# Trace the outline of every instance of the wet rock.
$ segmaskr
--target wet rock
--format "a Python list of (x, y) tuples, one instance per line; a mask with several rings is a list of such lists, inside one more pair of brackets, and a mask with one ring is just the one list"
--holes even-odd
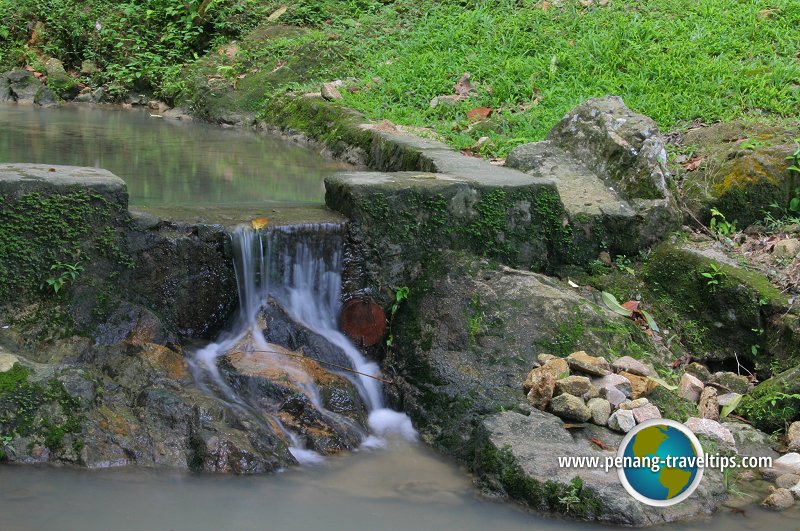
[(780, 469), (784, 469), (794, 473), (800, 474), (800, 454), (795, 452), (790, 452), (773, 461), (773, 467)]
[[(582, 430), (566, 431), (560, 419), (544, 412), (535, 411), (528, 417), (515, 412), (496, 413), (483, 419), (477, 429), (474, 441), (475, 452), (470, 460), (482, 486), (503, 492), (536, 510), (560, 512), (558, 498), (577, 476), (582, 482), (583, 488), (578, 491), (580, 513), (572, 513), (571, 516), (610, 524), (642, 526), (674, 521), (711, 512), (726, 496), (719, 472), (708, 469), (696, 493), (684, 502), (669, 508), (650, 507), (636, 501), (625, 492), (614, 469), (606, 473), (601, 470), (559, 467), (558, 456), (597, 456), (602, 460), (607, 456), (615, 455), (614, 450), (601, 450), (590, 441), (591, 437), (601, 440), (610, 448), (617, 448), (623, 436), (591, 424)], [(527, 489), (516, 488), (521, 480), (535, 488)], [(517, 470), (513, 478), (502, 471)], [(555, 495), (539, 494), (553, 490)], [(537, 488), (549, 485), (544, 491)]]
[(710, 381), (725, 388), (731, 392), (742, 394), (746, 394), (749, 389), (749, 382), (747, 377), (731, 372), (718, 372), (713, 374)]
[(570, 394), (579, 397), (589, 394), (592, 387), (591, 381), (588, 377), (573, 375), (556, 381), (555, 388), (555, 394)]
[(649, 400), (646, 398), (640, 398), (632, 400), (628, 400), (618, 405), (619, 409), (628, 410), (632, 410), (649, 404)]
[(695, 403), (699, 402), (704, 386), (703, 382), (688, 372), (683, 374), (679, 383), (678, 396)]
[(624, 377), (630, 381), (632, 389), (631, 396), (634, 399), (647, 396), (651, 393), (658, 387), (658, 383), (648, 377), (639, 376), (628, 372), (622, 372), (618, 374)]
[(576, 371), (591, 375), (602, 376), (610, 374), (611, 368), (608, 362), (602, 357), (596, 357), (588, 355), (585, 351), (578, 351), (570, 354), (566, 359), (572, 371)]
[(48, 87), (43, 86), (39, 89), (34, 97), (34, 103), (40, 106), (51, 106), (57, 104), (59, 100), (58, 96)]
[(787, 431), (786, 437), (787, 443), (787, 447), (790, 452), (795, 452), (800, 451), (800, 420), (792, 423)]
[(534, 407), (541, 410), (545, 410), (553, 396), (555, 388), (556, 380), (550, 372), (544, 372), (531, 378), (525, 383), (529, 385), (529, 390), (526, 396), (529, 403)]
[(707, 386), (702, 391), (698, 406), (700, 418), (703, 418), (713, 420), (719, 422), (720, 418), (719, 405), (717, 391), (713, 386)]
[(595, 424), (602, 426), (606, 425), (611, 414), (612, 407), (608, 401), (602, 398), (593, 398), (588, 401), (587, 406), (591, 414), (591, 421)]
[(643, 362), (635, 359), (629, 356), (624, 356), (613, 361), (611, 365), (612, 369), (617, 372), (626, 372), (641, 376), (648, 376), (655, 377), (658, 375), (652, 365)]
[(722, 448), (730, 449), (736, 452), (736, 443), (732, 433), (718, 422), (710, 419), (691, 417), (684, 424), (694, 433), (699, 436), (704, 436), (719, 444)]
[(685, 372), (699, 379), (702, 383), (706, 383), (711, 380), (711, 373), (708, 368), (704, 365), (697, 362), (693, 362), (686, 366)]
[(568, 394), (561, 394), (552, 399), (548, 407), (550, 412), (564, 419), (582, 422), (588, 421), (591, 417), (591, 413), (589, 409), (581, 398)]
[(632, 411), (636, 422), (638, 424), (642, 423), (648, 420), (662, 418), (661, 412), (656, 406), (651, 404), (647, 404), (647, 405), (633, 409)]
[(635, 427), (636, 421), (633, 412), (634, 411), (621, 409), (614, 412), (609, 418), (608, 423), (608, 427), (616, 431), (626, 433)]
[(800, 475), (796, 474), (782, 474), (775, 479), (776, 486), (780, 488), (789, 489), (796, 486), (800, 483)]
[(773, 490), (767, 498), (763, 501), (761, 505), (767, 508), (775, 510), (784, 510), (789, 508), (794, 504), (795, 500), (792, 494), (788, 489), (782, 488), (778, 488)]
[(625, 398), (631, 396), (632, 390), (632, 386), (630, 380), (620, 375), (614, 374), (610, 374), (598, 379), (594, 379), (592, 383), (602, 392), (603, 389), (613, 389), (622, 393)]

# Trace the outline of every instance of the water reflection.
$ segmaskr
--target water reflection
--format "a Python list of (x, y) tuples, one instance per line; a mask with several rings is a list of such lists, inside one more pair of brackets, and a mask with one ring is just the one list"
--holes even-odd
[(205, 124), (168, 121), (150, 117), (146, 111), (103, 110), (70, 106), (48, 109), (30, 107), (0, 106), (0, 162), (27, 162), (102, 167), (122, 177), (128, 184), (131, 205), (136, 207), (181, 206), (228, 206), (306, 204), (322, 204), (324, 195), (323, 178), (344, 166), (341, 162), (326, 160), (316, 153), (277, 138), (245, 131), (226, 130)]

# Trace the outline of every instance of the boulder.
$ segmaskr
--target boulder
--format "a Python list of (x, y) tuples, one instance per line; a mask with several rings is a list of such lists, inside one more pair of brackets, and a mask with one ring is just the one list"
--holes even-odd
[(648, 404), (643, 406), (636, 408), (632, 410), (636, 423), (639, 424), (652, 419), (657, 419), (662, 418), (661, 412), (656, 406), (651, 404)]
[(657, 382), (648, 377), (639, 376), (628, 372), (622, 372), (618, 374), (624, 377), (630, 381), (632, 389), (631, 393), (631, 397), (635, 399), (646, 396), (653, 392), (658, 386)]
[(743, 395), (747, 393), (749, 389), (749, 380), (744, 376), (731, 372), (717, 372), (712, 375), (710, 382), (723, 387), (730, 392), (738, 393)]
[(767, 508), (775, 510), (784, 510), (789, 508), (794, 504), (795, 500), (792, 494), (788, 489), (782, 488), (777, 488), (772, 491), (767, 498), (763, 501), (761, 505)]
[(557, 396), (552, 399), (548, 407), (550, 412), (566, 420), (572, 420), (580, 422), (586, 422), (592, 417), (591, 412), (582, 399), (573, 395), (564, 393)]
[(593, 385), (599, 389), (613, 389), (620, 392), (626, 397), (631, 397), (632, 389), (631, 381), (623, 376), (616, 374), (609, 374), (601, 378), (597, 378), (592, 381)]
[(789, 489), (791, 493), (796, 500), (800, 498), (800, 483)]
[(720, 414), (717, 390), (711, 386), (707, 386), (702, 391), (698, 406), (700, 418), (703, 418), (713, 420), (718, 422), (720, 419)]
[(790, 489), (796, 486), (800, 483), (800, 475), (791, 473), (787, 474), (783, 474), (777, 477), (775, 481), (777, 487), (781, 488)]
[(537, 360), (540, 365), (543, 365), (552, 360), (557, 359), (557, 356), (550, 354), (545, 353), (541, 353), (537, 356)]
[(775, 258), (792, 260), (800, 254), (800, 240), (793, 238), (787, 238), (776, 243), (773, 252)]
[(720, 407), (724, 407), (737, 401), (741, 400), (742, 395), (738, 393), (726, 393), (718, 396), (718, 403)]
[(555, 377), (549, 372), (543, 372), (532, 378), (529, 377), (529, 390), (526, 396), (529, 403), (534, 407), (541, 410), (545, 410), (553, 397), (556, 383)]
[(32, 104), (37, 94), (42, 87), (41, 82), (30, 72), (24, 69), (15, 69), (5, 75), (5, 79), (8, 84), (10, 94), (13, 100), (19, 103), (23, 103)]
[(704, 436), (717, 443), (723, 448), (737, 451), (736, 443), (732, 433), (718, 422), (710, 419), (691, 417), (684, 424), (694, 433), (699, 436)]
[(324, 83), (321, 87), (321, 94), (323, 98), (330, 101), (342, 99), (342, 96), (338, 88), (338, 84), (335, 82), (330, 82), (328, 83)]
[(786, 435), (787, 447), (790, 452), (796, 452), (800, 451), (800, 421), (796, 421), (790, 425)]
[(602, 426), (606, 425), (611, 414), (612, 406), (607, 400), (600, 398), (593, 398), (588, 401), (587, 406), (591, 414), (591, 421), (595, 424)]
[[(529, 508), (540, 511), (550, 511), (570, 517), (598, 521), (605, 525), (646, 526), (695, 517), (712, 512), (726, 496), (719, 471), (707, 469), (698, 489), (691, 497), (680, 504), (665, 508), (651, 507), (638, 502), (628, 495), (619, 481), (616, 470), (564, 467), (559, 465), (559, 456), (599, 457), (602, 461), (607, 456), (614, 456), (623, 436), (591, 424), (582, 430), (565, 431), (562, 421), (550, 414), (535, 410), (530, 416), (508, 411), (494, 414), (482, 420), (476, 431), (474, 451), (471, 461), (480, 486), (497, 490), (524, 503)], [(578, 497), (578, 502), (567, 509), (559, 500), (567, 491)], [(594, 438), (601, 440), (610, 448), (605, 451), (590, 441)]]
[(602, 357), (596, 357), (588, 355), (585, 351), (577, 351), (568, 355), (566, 359), (572, 371), (576, 371), (591, 375), (600, 376), (604, 376), (610, 374), (611, 370), (609, 363)]
[(628, 400), (618, 405), (619, 409), (628, 410), (632, 410), (649, 404), (649, 400), (646, 398), (639, 398), (632, 400)]
[(612, 369), (616, 372), (626, 372), (641, 376), (657, 377), (657, 374), (653, 366), (628, 356), (623, 356), (613, 361), (611, 365)]
[(608, 427), (616, 431), (626, 433), (635, 427), (636, 421), (632, 410), (625, 410), (619, 409), (609, 416)]
[(708, 368), (704, 365), (700, 363), (696, 362), (692, 362), (686, 366), (685, 372), (694, 376), (698, 379), (703, 383), (709, 382), (711, 378), (711, 373)]
[(526, 394), (535, 386), (543, 374), (549, 374), (555, 380), (563, 378), (569, 375), (569, 368), (566, 361), (560, 358), (555, 358), (545, 363), (541, 366), (533, 369), (529, 372), (523, 385), (523, 390)]
[(741, 402), (736, 411), (750, 420), (756, 428), (769, 433), (784, 429), (793, 422), (799, 420), (800, 400), (795, 395), (800, 394), (800, 365), (777, 374), (760, 383), (751, 391), (743, 397)]
[(795, 452), (790, 452), (773, 461), (773, 468), (782, 469), (795, 473), (800, 474), (800, 454)]
[(45, 69), (47, 73), (47, 86), (53, 92), (55, 96), (65, 99), (73, 99), (79, 92), (77, 81), (67, 74), (61, 61), (55, 58), (50, 58), (45, 63)]
[(678, 395), (683, 398), (692, 402), (697, 403), (700, 399), (704, 386), (703, 382), (698, 379), (698, 378), (687, 372), (683, 374), (679, 383)]
[(769, 435), (762, 432), (743, 422), (733, 420), (729, 420), (722, 423), (723, 427), (729, 430), (732, 434), (736, 443), (736, 447), (740, 455), (745, 456), (769, 457), (775, 460), (779, 455), (772, 447), (773, 442)]
[(569, 394), (580, 397), (589, 394), (592, 387), (589, 377), (573, 375), (556, 381), (555, 388), (555, 394)]

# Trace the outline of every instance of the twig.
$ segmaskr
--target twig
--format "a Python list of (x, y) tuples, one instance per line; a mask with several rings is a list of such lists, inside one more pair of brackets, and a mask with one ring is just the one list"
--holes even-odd
[(240, 353), (245, 354), (252, 352), (268, 353), (288, 356), (300, 359), (306, 359), (331, 366), (336, 368), (370, 378), (386, 384), (394, 384), (394, 381), (385, 379), (349, 368), (335, 363), (309, 357), (304, 355), (286, 352), (270, 350), (249, 349), (245, 352)]
[(718, 239), (716, 234), (715, 234), (707, 227), (701, 222), (699, 220), (689, 209), (685, 208), (681, 208), (682, 211), (690, 216), (701, 229), (715, 240)]

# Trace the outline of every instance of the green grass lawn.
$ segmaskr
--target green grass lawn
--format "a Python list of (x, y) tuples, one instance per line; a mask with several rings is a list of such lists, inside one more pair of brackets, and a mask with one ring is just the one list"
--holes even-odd
[[(139, 24), (147, 27), (135, 41), (138, 47), (117, 46), (113, 32), (104, 30), (94, 36), (91, 23), (79, 42), (66, 41), (60, 45), (74, 64), (86, 49), (101, 66), (106, 59), (103, 82), (147, 84), (166, 99), (191, 100), (197, 87), (186, 82), (192, 69), (207, 77), (214, 73), (247, 94), (251, 102), (291, 90), (318, 90), (320, 82), (353, 76), (358, 91), (343, 90), (345, 102), (373, 119), (386, 119), (398, 124), (431, 128), (456, 148), (468, 147), (483, 135), (494, 141), (483, 155), (502, 156), (519, 143), (540, 139), (569, 109), (586, 98), (611, 94), (622, 96), (630, 107), (653, 117), (663, 130), (679, 129), (694, 120), (713, 122), (747, 116), (762, 120), (799, 116), (800, 99), (800, 3), (795, 0), (602, 0), (584, 0), (496, 0), (295, 0), (223, 0), (207, 3), (206, 25), (196, 15), (198, 0), (191, 0), (175, 20), (200, 20), (185, 31), (165, 14), (160, 18), (129, 16), (127, 43)], [(77, 4), (76, 0), (0, 0), (0, 41), (3, 37), (2, 20), (16, 20), (16, 27), (52, 4)], [(429, 106), (432, 98), (453, 93), (453, 85), (466, 71), (471, 73), (476, 95), (454, 106)], [(159, 31), (177, 41), (189, 39), (179, 58), (157, 56)], [(478, 125), (467, 121), (467, 110), (482, 106), (494, 108), (494, 115)], [(120, 7), (105, 0), (89, 4), (112, 24)], [(235, 38), (240, 51), (235, 57), (219, 59), (218, 47)], [(266, 24), (301, 26), (303, 31), (280, 31), (265, 38)], [(58, 55), (59, 48), (46, 40), (36, 46), (48, 54)], [(123, 5), (135, 15), (146, 3), (133, 1)], [(288, 9), (271, 22), (265, 17), (284, 5)], [(17, 41), (29, 59), (36, 55), (23, 40)], [(170, 14), (169, 1), (149, 0)], [(26, 32), (10, 32), (22, 40)], [(30, 13), (17, 13), (25, 5)], [(182, 69), (175, 61), (188, 61)]]

